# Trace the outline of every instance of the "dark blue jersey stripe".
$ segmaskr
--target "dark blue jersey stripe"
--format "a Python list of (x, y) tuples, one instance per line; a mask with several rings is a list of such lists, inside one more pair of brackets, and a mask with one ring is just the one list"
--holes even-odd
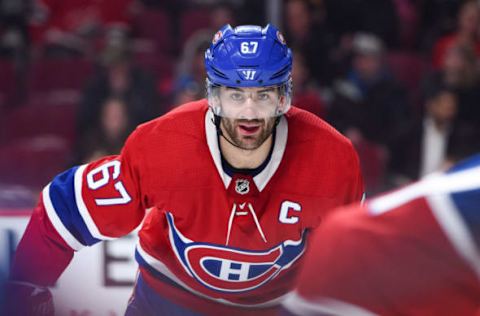
[(79, 167), (74, 167), (62, 173), (55, 177), (50, 186), (50, 192), (49, 192), (51, 201), (56, 213), (64, 225), (75, 238), (84, 245), (92, 245), (100, 241), (100, 240), (92, 236), (87, 227), (79, 211), (75, 195), (74, 181), (76, 172)]
[(451, 194), (451, 196), (458, 210), (458, 214), (462, 217), (476, 244), (478, 250), (480, 250), (480, 188), (473, 190), (460, 192)]

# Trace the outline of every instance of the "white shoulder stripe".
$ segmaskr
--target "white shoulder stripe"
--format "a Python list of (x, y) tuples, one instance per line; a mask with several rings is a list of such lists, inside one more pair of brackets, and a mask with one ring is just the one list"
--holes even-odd
[(427, 177), (420, 181), (404, 188), (374, 199), (368, 204), (370, 212), (375, 215), (378, 215), (389, 210), (420, 197), (438, 194), (445, 194), (476, 189), (480, 189), (480, 167), (470, 169), (450, 174), (441, 174), (437, 173)]
[(432, 210), (432, 212), (448, 238), (461, 257), (470, 265), (480, 280), (480, 254), (470, 233), (463, 220), (459, 214), (458, 210), (449, 195), (435, 195), (426, 198)]
[(283, 304), (283, 306), (295, 315), (308, 316), (328, 315), (331, 316), (342, 316), (346, 315), (353, 316), (374, 316), (377, 315), (361, 307), (337, 300), (328, 298), (320, 298), (313, 301), (309, 301), (303, 298), (295, 292), (292, 292), (286, 299)]
[(47, 215), (53, 225), (62, 238), (73, 250), (78, 251), (84, 247), (68, 230), (63, 224), (58, 216), (56, 211), (51, 201), (50, 194), (50, 183), (42, 190), (43, 203), (46, 210)]
[(112, 240), (116, 238), (106, 236), (100, 233), (99, 229), (94, 222), (84, 202), (82, 195), (83, 173), (87, 165), (82, 165), (76, 170), (74, 180), (74, 184), (75, 198), (76, 204), (80, 214), (86, 225), (91, 235), (96, 238), (102, 240)]

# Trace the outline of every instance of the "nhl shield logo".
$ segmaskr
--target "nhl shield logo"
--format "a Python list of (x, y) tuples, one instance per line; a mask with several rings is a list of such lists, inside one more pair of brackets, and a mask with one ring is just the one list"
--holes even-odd
[(249, 180), (245, 179), (238, 179), (236, 180), (235, 191), (239, 194), (244, 195), (250, 192)]

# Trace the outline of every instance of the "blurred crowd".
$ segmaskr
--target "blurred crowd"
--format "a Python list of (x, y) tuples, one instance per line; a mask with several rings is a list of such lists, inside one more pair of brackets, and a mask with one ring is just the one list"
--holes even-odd
[[(269, 1), (241, 0), (114, 0), (0, 0), (0, 201), (7, 205), (24, 187), (39, 191), (53, 175), (69, 166), (119, 152), (128, 134), (139, 124), (160, 115), (183, 103), (204, 97), (205, 73), (203, 63), (204, 52), (216, 30), (225, 24), (266, 24), (269, 16)], [(480, 77), (478, 62), (480, 54), (480, 8), (479, 1), (439, 0), (278, 0), (281, 7), (280, 26), (294, 54), (293, 79), (295, 105), (313, 112), (330, 123), (351, 140), (358, 150), (368, 193), (375, 193), (410, 182), (449, 165), (480, 150)]]

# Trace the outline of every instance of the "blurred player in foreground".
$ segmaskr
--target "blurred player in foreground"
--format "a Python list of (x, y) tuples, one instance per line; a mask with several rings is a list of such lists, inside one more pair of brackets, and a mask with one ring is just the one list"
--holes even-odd
[(300, 277), (297, 290), (284, 303), (286, 315), (480, 315), (480, 154), (459, 163), (443, 174), (434, 174), (421, 181), (394, 192), (370, 200), (361, 207), (347, 207), (335, 213), (325, 221), (313, 235)]
[(142, 125), (129, 137), (120, 155), (107, 157), (85, 165), (73, 168), (59, 175), (45, 188), (17, 251), (9, 285), (10, 307), (19, 311), (34, 308), (52, 311), (52, 306), (47, 287), (56, 281), (72, 259), (74, 252), (103, 240), (122, 237), (141, 225), (136, 253), (140, 271), (126, 315), (196, 315), (200, 313), (219, 315), (272, 314), (293, 286), (300, 259), (305, 249), (307, 232), (318, 225), (328, 211), (335, 207), (360, 200), (363, 188), (357, 155), (350, 142), (322, 120), (310, 113), (290, 106), (292, 55), (281, 34), (274, 26), (240, 26), (234, 29), (228, 25), (216, 33), (205, 55), (207, 75), (207, 99), (185, 104), (157, 119)]

